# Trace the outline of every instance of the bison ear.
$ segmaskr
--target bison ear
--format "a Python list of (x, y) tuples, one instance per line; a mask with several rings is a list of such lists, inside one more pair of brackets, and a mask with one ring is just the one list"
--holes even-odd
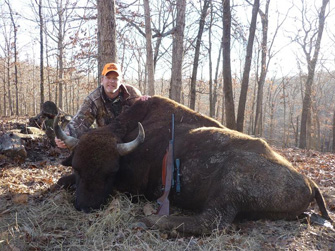
[(71, 154), (71, 155), (66, 158), (66, 159), (61, 162), (62, 165), (65, 166), (72, 166), (72, 162), (73, 154)]

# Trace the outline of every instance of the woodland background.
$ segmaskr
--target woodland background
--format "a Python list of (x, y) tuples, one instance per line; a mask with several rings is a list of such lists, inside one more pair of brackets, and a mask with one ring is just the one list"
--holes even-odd
[(171, 0), (167, 1), (153, 0), (134, 0), (122, 1), (100, 0), (0, 0), (0, 116), (32, 116), (39, 113), (41, 105), (46, 100), (54, 101), (60, 109), (74, 115), (85, 96), (99, 85), (102, 64), (114, 60), (122, 65), (124, 82), (132, 84), (146, 94), (168, 96), (202, 113), (218, 119), (227, 127), (265, 138), (270, 142), (285, 147), (296, 147), (325, 151), (334, 151), (335, 123), (334, 114), (335, 77), (334, 65), (335, 51), (334, 4), (326, 0), (311, 1), (307, 0), (291, 1), (249, 0)]
[[(288, 159), (296, 169), (316, 182), (324, 195), (331, 218), (335, 219), (335, 155), (329, 152), (335, 150), (334, 87), (335, 23), (334, 3), (327, 0), (166, 0), (0, 0), (0, 135), (20, 128), (27, 123), (27, 118), (38, 114), (44, 101), (51, 100), (63, 111), (74, 114), (87, 94), (99, 85), (101, 68), (107, 62), (116, 61), (122, 65), (124, 81), (137, 87), (145, 94), (167, 96), (220, 121), (228, 127), (267, 139), (275, 150)], [(138, 225), (138, 218), (149, 215), (158, 204), (141, 197), (139, 203), (133, 203), (123, 194), (114, 195), (104, 208), (88, 215), (73, 208), (74, 191), (54, 190), (54, 185), (60, 177), (72, 169), (59, 164), (69, 153), (68, 149), (54, 148), (46, 137), (24, 139), (27, 159), (13, 158), (0, 154), (0, 250), (7, 250), (335, 250), (335, 230), (329, 226), (311, 223), (309, 218), (292, 221), (245, 221), (233, 223), (230, 229), (213, 231), (210, 236), (192, 237), (173, 236)], [(317, 211), (316, 204), (309, 207)], [(173, 208), (175, 214), (183, 213)]]

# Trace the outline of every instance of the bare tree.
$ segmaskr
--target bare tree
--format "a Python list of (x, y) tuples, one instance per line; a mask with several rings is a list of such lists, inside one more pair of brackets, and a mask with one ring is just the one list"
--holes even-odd
[(194, 110), (195, 109), (196, 89), (197, 72), (198, 68), (199, 60), (200, 48), (202, 37), (203, 32), (205, 24), (205, 21), (210, 2), (209, 0), (205, 0), (204, 3), (201, 13), (199, 25), (199, 28), (196, 40), (195, 53), (194, 57), (192, 74), (191, 81), (191, 87), (190, 108)]
[(15, 88), (16, 106), (16, 111), (15, 113), (18, 117), (19, 113), (19, 100), (18, 81), (18, 70), (17, 63), (18, 65), (17, 54), (17, 34), (18, 28), (14, 19), (14, 14), (11, 6), (8, 0), (5, 1), (9, 9), (9, 13), (11, 22), (13, 27), (14, 39), (13, 43), (14, 51), (14, 78)]
[(247, 98), (247, 94), (249, 82), (249, 77), (251, 65), (252, 56), (254, 39), (255, 35), (257, 16), (257, 15), (259, 8), (259, 0), (255, 0), (253, 5), (252, 12), (252, 18), (249, 31), (249, 35), (246, 54), (245, 63), (242, 81), (241, 92), (239, 102), (237, 120), (237, 130), (243, 133), (244, 119), (245, 107)]
[[(12, 98), (11, 73), (10, 75), (11, 69), (12, 52), (11, 49), (13, 28), (12, 25), (8, 25), (5, 18), (2, 18), (2, 25), (0, 25), (0, 28), (2, 28), (2, 36), (4, 40), (4, 44), (0, 44), (0, 46), (3, 52), (3, 57), (4, 71), (3, 75), (4, 93), (4, 115), (14, 115)], [(6, 14), (2, 8), (1, 10), (1, 15), (4, 17), (7, 13)], [(6, 105), (8, 101), (8, 111), (7, 113)]]
[[(106, 63), (113, 62), (118, 62), (117, 54), (116, 37), (116, 28), (115, 5), (115, 0), (97, 0), (98, 20), (98, 66), (99, 78), (103, 67)], [(98, 82), (100, 83), (100, 77)]]
[(151, 19), (149, 3), (149, 0), (144, 0), (143, 2), (145, 14), (145, 25), (146, 49), (147, 53), (146, 54), (146, 58), (147, 60), (146, 65), (148, 76), (148, 93), (149, 95), (153, 95), (155, 94), (155, 90), (154, 81), (155, 83), (154, 74), (154, 63), (152, 45)]
[(185, 23), (186, 0), (177, 0), (177, 14), (175, 26), (176, 27), (173, 40), (172, 63), (171, 81), (170, 90), (170, 98), (180, 103), (181, 99), (182, 75), (183, 50), (183, 43)]
[(65, 73), (66, 67), (65, 63), (66, 49), (72, 44), (67, 41), (70, 31), (74, 29), (71, 25), (71, 17), (74, 12), (77, 2), (70, 3), (69, 1), (57, 0), (52, 0), (48, 1), (47, 0), (48, 6), (45, 8), (48, 13), (51, 24), (50, 28), (44, 30), (50, 39), (57, 44), (57, 69), (58, 71), (56, 83), (58, 84), (58, 92), (56, 91), (55, 95), (58, 100), (58, 107), (63, 110), (63, 89), (66, 84), (65, 77)]
[(44, 23), (42, 11), (42, 0), (38, 0), (40, 1), (38, 3), (37, 0), (35, 0), (35, 2), (38, 6), (39, 25), (40, 27), (40, 67), (40, 108), (42, 111), (42, 106), (44, 102), (44, 44), (43, 39), (44, 33), (43, 28), (44, 30)]
[(265, 6), (265, 10), (263, 11), (259, 8), (259, 14), (261, 18), (262, 28), (261, 53), (261, 69), (259, 78), (257, 82), (257, 89), (256, 110), (254, 122), (254, 127), (253, 134), (255, 135), (262, 136), (263, 122), (262, 118), (263, 116), (263, 91), (266, 78), (270, 63), (273, 57), (281, 51), (286, 45), (276, 51), (272, 51), (278, 33), (285, 22), (293, 6), (290, 7), (283, 18), (279, 18), (279, 16), (282, 16), (278, 14), (277, 19), (277, 24), (271, 39), (268, 39), (269, 27), (269, 12), (270, 0), (266, 0)]
[[(46, 57), (46, 66), (47, 70), (46, 72), (47, 76), (48, 88), (48, 98), (51, 102), (52, 98), (52, 86), (50, 74), (50, 67), (51, 69), (49, 62), (49, 55), (48, 42), (48, 38), (46, 30), (44, 32), (45, 39)], [(56, 100), (56, 97), (55, 98), (54, 100)], [(55, 95), (56, 96), (56, 92)]]
[(266, 3), (265, 8), (265, 12), (259, 10), (259, 13), (261, 17), (262, 29), (261, 55), (261, 72), (260, 77), (258, 81), (257, 97), (256, 102), (256, 107), (254, 131), (254, 135), (262, 136), (262, 122), (263, 98), (263, 90), (267, 72), (268, 68), (268, 64), (270, 60), (267, 63), (268, 44), (267, 46), (268, 40), (268, 27), (269, 29), (268, 14), (269, 10), (270, 0), (267, 0)]
[[(174, 11), (170, 9), (174, 9), (170, 1), (151, 0), (150, 13), (151, 22), (150, 24), (151, 28), (152, 40), (156, 39), (154, 48), (153, 53), (153, 60), (154, 70), (159, 59), (169, 51), (168, 49), (164, 48), (161, 51), (162, 45), (162, 41), (164, 37), (168, 37), (175, 32), (175, 27), (172, 27), (174, 22), (171, 22), (171, 18), (173, 18)], [(139, 13), (133, 11), (128, 7), (133, 6), (135, 2), (128, 4), (118, 2), (118, 13), (121, 21), (126, 21), (125, 27), (118, 30), (119, 36), (122, 40), (124, 50), (127, 49), (126, 46), (133, 52), (134, 45), (132, 41), (136, 40), (138, 38), (129, 38), (129, 34), (125, 36), (126, 33), (132, 32), (133, 28), (142, 36), (145, 38), (147, 37), (146, 31), (143, 31), (143, 20), (144, 16)], [(153, 7), (156, 7), (154, 14), (153, 12)], [(131, 27), (131, 30), (126, 28)]]
[(332, 136), (333, 139), (332, 150), (335, 154), (335, 112), (334, 110), (333, 117), (333, 121), (332, 125), (333, 137)]
[(296, 99), (299, 92), (299, 85), (295, 82), (297, 81), (292, 81), (293, 77), (289, 78), (287, 75), (284, 80), (287, 81), (287, 103), (289, 111), (289, 116), (288, 125), (289, 123), (288, 130), (289, 132), (292, 131), (290, 136), (287, 137), (290, 139), (294, 139), (293, 144), (293, 145), (297, 147), (298, 145), (298, 135), (299, 125), (298, 127), (299, 116), (297, 115), (299, 108), (299, 103), (300, 99)]
[(222, 0), (223, 10), (223, 16), (222, 20), (223, 24), (223, 70), (224, 82), (225, 110), (226, 124), (228, 128), (232, 129), (236, 129), (235, 114), (233, 95), (232, 79), (231, 72), (230, 49), (231, 27), (231, 19), (230, 0)]
[(213, 5), (214, 4), (210, 3), (210, 21), (208, 27), (208, 40), (209, 44), (208, 48), (209, 68), (209, 113), (211, 117), (214, 117), (215, 116), (215, 112), (214, 93), (213, 94), (214, 90), (212, 89), (217, 87), (217, 85), (216, 84), (214, 88), (213, 85), (213, 78), (212, 76), (213, 72), (212, 53), (212, 35), (213, 15)]
[(63, 31), (64, 15), (63, 17), (64, 12), (64, 8), (63, 5), (62, 0), (59, 2), (57, 2), (57, 6), (58, 24), (58, 38), (57, 42), (58, 52), (58, 67), (59, 65), (58, 80), (59, 87), (58, 96), (58, 105), (60, 109), (63, 109), (63, 88), (64, 64), (64, 60), (63, 62), (64, 56), (64, 45), (63, 47), (65, 33)]
[(7, 109), (6, 103), (7, 105), (6, 98), (7, 91), (6, 88), (6, 63), (5, 59), (2, 59), (1, 62), (2, 67), (3, 65), (1, 75), (3, 76), (1, 76), (3, 87), (3, 110), (2, 114), (6, 117)]
[[(302, 10), (302, 29), (304, 30), (304, 34), (303, 38), (297, 38), (296, 42), (301, 46), (304, 53), (305, 54), (308, 67), (308, 74), (307, 79), (305, 85), (305, 89), (303, 103), (302, 113), (301, 118), (300, 137), (299, 148), (307, 148), (307, 123), (308, 117), (310, 113), (312, 99), (311, 101), (312, 87), (314, 77), (316, 65), (319, 54), (326, 16), (326, 7), (330, 0), (322, 0), (322, 6), (321, 6), (318, 18), (318, 28), (314, 30), (310, 23), (306, 24), (305, 21), (308, 22), (304, 12)], [(314, 53), (312, 53), (314, 47)], [(304, 1), (301, 2), (304, 4)]]
[(208, 52), (209, 58), (209, 69), (210, 75), (209, 84), (210, 92), (209, 97), (210, 111), (209, 113), (211, 117), (215, 117), (215, 113), (218, 94), (217, 92), (218, 88), (218, 80), (219, 68), (221, 59), (222, 47), (222, 37), (221, 40), (220, 47), (219, 49), (216, 66), (214, 78), (214, 84), (213, 82), (212, 73), (213, 75), (212, 56), (212, 37), (213, 17), (214, 12), (213, 8), (213, 4), (211, 1), (210, 5), (211, 9), (210, 10), (210, 20), (208, 32), (209, 44)]
[(279, 84), (275, 84), (272, 80), (268, 86), (267, 103), (267, 104), (270, 122), (269, 125), (269, 129), (268, 138), (270, 141), (273, 140), (274, 136), (274, 130), (275, 116), (275, 112), (278, 107), (278, 103), (279, 101), (282, 88), (283, 88), (284, 78), (283, 79)]
[[(10, 37), (7, 36), (11, 33), (7, 31), (7, 27), (5, 24), (5, 19), (1, 19), (2, 23), (0, 27), (2, 30), (2, 35), (5, 41), (3, 44), (0, 44), (0, 47), (3, 53), (3, 58), (1, 62), (3, 66), (3, 74), (2, 78), (3, 82), (3, 104), (4, 102), (3, 109), (3, 115), (6, 116), (7, 114), (7, 95), (8, 97), (8, 106), (10, 110), (11, 114), (12, 112), (11, 103), (10, 88), (7, 86), (11, 84), (10, 83), (8, 79), (9, 77), (9, 68), (10, 60), (9, 62), (10, 56)], [(2, 8), (1, 11), (1, 15), (4, 16), (4, 13)], [(9, 95), (8, 93), (9, 90)]]

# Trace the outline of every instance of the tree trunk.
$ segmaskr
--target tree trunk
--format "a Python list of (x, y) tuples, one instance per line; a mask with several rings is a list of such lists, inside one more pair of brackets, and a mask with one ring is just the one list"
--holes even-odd
[(213, 5), (210, 3), (211, 8), (210, 13), (210, 22), (208, 30), (208, 34), (209, 38), (208, 40), (209, 44), (208, 52), (209, 62), (209, 116), (214, 118), (215, 114), (215, 104), (213, 104), (214, 98), (214, 91), (217, 91), (213, 89), (215, 88), (216, 90), (216, 85), (214, 88), (213, 84), (213, 80), (212, 76), (213, 72), (212, 53), (212, 36), (211, 38), (213, 19)]
[(63, 33), (63, 15), (64, 11), (63, 9), (62, 2), (61, 0), (60, 5), (57, 6), (58, 10), (58, 36), (58, 41), (57, 39), (58, 45), (58, 67), (59, 65), (58, 72), (58, 83), (59, 87), (58, 96), (58, 107), (63, 110), (63, 74), (64, 70), (63, 61), (63, 44), (64, 40)]
[(146, 57), (146, 62), (148, 78), (148, 94), (152, 96), (153, 95), (155, 94), (155, 87), (154, 82), (155, 84), (154, 73), (154, 65), (153, 56), (152, 41), (151, 22), (150, 9), (149, 4), (149, 0), (144, 0), (143, 2), (144, 6), (145, 18), (145, 22), (146, 42), (146, 52), (147, 50)]
[(44, 102), (44, 61), (43, 63), (44, 57), (43, 53), (44, 49), (43, 38), (43, 24), (42, 7), (42, 0), (39, 0), (38, 6), (39, 12), (40, 31), (40, 107), (42, 110), (42, 106)]
[(270, 107), (270, 125), (269, 140), (271, 141), (273, 140), (273, 136), (274, 122), (274, 106), (275, 106), (274, 102), (273, 102)]
[(37, 100), (36, 94), (36, 90), (35, 83), (36, 85), (35, 76), (35, 71), (33, 67), (32, 72), (32, 79), (31, 83), (32, 87), (32, 92), (33, 108), (33, 114), (38, 114), (36, 102)]
[(156, 66), (158, 59), (159, 54), (159, 50), (162, 40), (163, 37), (161, 36), (157, 38), (155, 47), (154, 52), (154, 71), (156, 68)]
[[(317, 61), (320, 49), (322, 36), (324, 28), (325, 20), (326, 16), (325, 15), (325, 10), (329, 0), (323, 0), (321, 9), (319, 15), (319, 23), (316, 42), (315, 47), (314, 54), (312, 59), (310, 59), (310, 54), (306, 52), (306, 57), (308, 65), (308, 75), (307, 80), (305, 86), (305, 93), (303, 101), (303, 105), (301, 118), (300, 137), (299, 148), (305, 149), (307, 146), (307, 122), (308, 116), (310, 112), (311, 106), (311, 99), (312, 87), (314, 76)], [(305, 47), (302, 48), (306, 51)]]
[(211, 8), (210, 15), (211, 13), (210, 22), (208, 33), (209, 37), (209, 60), (210, 64), (209, 68), (210, 72), (210, 93), (209, 97), (210, 111), (210, 117), (216, 117), (216, 107), (218, 92), (217, 94), (218, 86), (218, 75), (220, 63), (222, 48), (222, 40), (221, 40), (216, 67), (215, 72), (214, 80), (214, 84), (213, 86), (212, 73), (212, 39), (211, 39), (213, 20), (213, 5), (214, 4), (210, 3)]
[(176, 27), (173, 40), (172, 61), (171, 86), (170, 84), (170, 98), (178, 102), (182, 101), (181, 100), (182, 78), (182, 71), (183, 53), (184, 55), (183, 48), (183, 43), (185, 23), (186, 0), (177, 0), (177, 8)]
[(252, 97), (252, 102), (251, 100), (252, 105), (251, 110), (249, 122), (249, 126), (247, 134), (253, 134), (254, 130), (253, 127), (254, 123), (253, 118), (254, 120), (255, 106), (256, 88), (257, 90), (256, 86), (256, 82), (255, 85), (254, 91)]
[(322, 151), (321, 146), (321, 124), (318, 113), (317, 109), (315, 107), (314, 112), (315, 116), (312, 117), (315, 119), (315, 126), (314, 131), (315, 129), (315, 134), (314, 134), (316, 137), (316, 150), (318, 151)]
[(213, 97), (210, 102), (210, 111), (211, 117), (218, 117), (218, 113), (217, 111), (215, 116), (215, 108), (218, 98), (218, 90), (221, 90), (221, 84), (218, 84), (218, 80), (219, 70), (221, 58), (222, 51), (223, 45), (222, 39), (220, 45), (217, 61), (216, 67), (214, 80), (214, 84)]
[(64, 81), (64, 86), (65, 100), (64, 111), (68, 113), (69, 111), (69, 106), (68, 97), (69, 93), (67, 80), (65, 83)]
[(16, 111), (15, 113), (17, 117), (19, 114), (19, 103), (18, 84), (18, 72), (17, 63), (18, 65), (17, 58), (17, 32), (18, 28), (15, 23), (12, 9), (10, 4), (7, 0), (6, 3), (8, 5), (10, 17), (13, 26), (14, 38), (14, 44), (13, 42), (14, 50), (14, 73), (15, 93), (16, 107), (15, 105)]
[(287, 105), (286, 102), (286, 85), (284, 77), (283, 80), (283, 86), (282, 90), (283, 94), (282, 93), (283, 97), (282, 96), (283, 100), (283, 146), (286, 147), (287, 147), (286, 134), (286, 105)]
[(299, 143), (299, 116), (297, 116), (296, 121), (296, 126), (297, 130), (296, 128), (295, 141), (295, 146), (298, 147)]
[(222, 0), (223, 8), (223, 19), (222, 17), (223, 25), (223, 68), (224, 84), (225, 110), (226, 124), (228, 128), (232, 129), (236, 129), (235, 114), (233, 95), (232, 81), (231, 72), (230, 49), (231, 27), (231, 19), (230, 0)]
[(224, 114), (225, 108), (225, 97), (223, 92), (222, 97), (221, 103), (222, 107), (221, 122), (221, 124), (226, 124), (225, 121), (226, 123), (225, 118), (225, 112)]
[(200, 48), (205, 22), (206, 17), (210, 2), (209, 0), (205, 0), (201, 14), (199, 26), (196, 43), (194, 60), (191, 81), (191, 88), (190, 95), (191, 93), (190, 102), (190, 108), (194, 110), (195, 110), (196, 90), (197, 70), (198, 70), (199, 58)]
[(237, 120), (237, 130), (243, 133), (244, 121), (245, 108), (246, 104), (247, 96), (249, 81), (249, 77), (251, 65), (252, 56), (253, 48), (253, 44), (255, 35), (257, 16), (259, 8), (259, 0), (255, 0), (254, 3), (252, 11), (252, 18), (249, 31), (249, 35), (246, 54), (245, 63), (242, 81), (241, 92), (239, 102)]
[(12, 117), (14, 115), (13, 110), (12, 99), (11, 94), (11, 90), (10, 67), (10, 56), (9, 58), (10, 52), (10, 48), (8, 45), (8, 50), (7, 67), (7, 88), (9, 109), (9, 113)]
[(332, 127), (333, 133), (333, 141), (332, 148), (332, 152), (335, 153), (335, 112), (334, 110), (333, 117), (333, 123)]
[[(51, 82), (50, 74), (49, 59), (49, 52), (47, 44), (48, 44), (48, 39), (47, 34), (45, 34), (45, 40), (46, 56), (46, 65), (47, 73), (48, 91), (49, 92), (48, 95), (49, 101), (52, 101), (52, 97)], [(55, 101), (57, 100), (55, 99), (54, 99)], [(46, 31), (44, 32), (46, 33)]]
[(299, 144), (299, 148), (301, 148), (305, 149), (307, 146), (307, 126), (308, 114), (310, 113), (311, 99), (312, 83), (313, 81), (311, 76), (309, 72), (307, 81), (305, 85), (305, 92), (303, 101), (303, 105), (301, 118), (300, 133)]
[(115, 5), (115, 0), (97, 0), (97, 4), (98, 18), (97, 17), (98, 25), (98, 74), (99, 78), (98, 85), (100, 85), (101, 79), (100, 81), (101, 73), (103, 68), (106, 63), (114, 62), (117, 63), (118, 61), (117, 55), (116, 34), (116, 28)]
[(7, 114), (7, 108), (6, 103), (7, 105), (6, 98), (7, 93), (6, 86), (6, 63), (4, 59), (3, 64), (3, 115), (6, 116)]
[(254, 123), (254, 135), (260, 136), (262, 133), (262, 125), (263, 103), (263, 90), (267, 72), (267, 62), (266, 62), (268, 50), (267, 46), (268, 40), (268, 12), (269, 8), (270, 0), (267, 0), (265, 9), (265, 13), (264, 14), (261, 10), (259, 12), (261, 16), (262, 30), (261, 57), (261, 72), (260, 77), (258, 82), (258, 86), (256, 104), (256, 111)]

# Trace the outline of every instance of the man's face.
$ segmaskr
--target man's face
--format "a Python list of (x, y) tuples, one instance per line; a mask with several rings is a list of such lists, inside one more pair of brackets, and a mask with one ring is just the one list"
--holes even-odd
[(111, 95), (115, 93), (118, 89), (120, 86), (119, 81), (119, 77), (117, 73), (115, 72), (110, 72), (105, 76), (103, 76), (102, 83), (102, 84), (107, 95)]

